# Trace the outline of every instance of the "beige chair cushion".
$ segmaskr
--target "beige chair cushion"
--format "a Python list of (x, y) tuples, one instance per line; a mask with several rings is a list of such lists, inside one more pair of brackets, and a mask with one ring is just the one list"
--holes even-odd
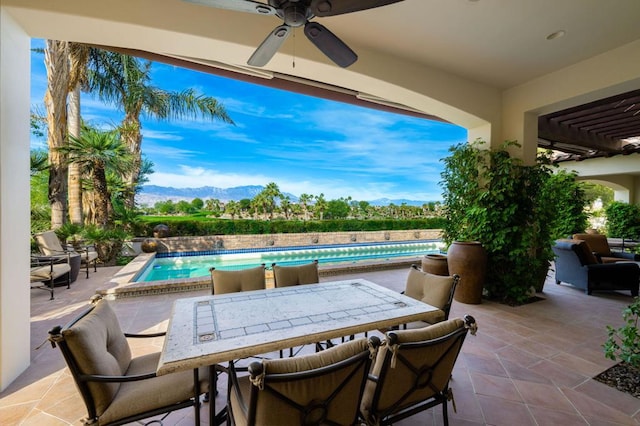
[(61, 263), (59, 264), (54, 264), (53, 267), (50, 265), (35, 267), (31, 268), (30, 273), (30, 282), (47, 281), (51, 279), (55, 279), (71, 271), (70, 265), (67, 263)]
[(213, 294), (221, 294), (255, 290), (266, 289), (265, 267), (262, 265), (257, 267), (240, 270), (225, 270), (211, 269), (211, 276), (213, 284)]
[[(108, 423), (135, 414), (189, 399), (193, 394), (193, 370), (188, 370), (139, 381), (122, 383), (110, 406), (106, 410), (100, 418), (100, 423)], [(160, 352), (133, 358), (125, 375), (145, 374), (156, 371), (160, 356)], [(208, 376), (207, 367), (199, 368), (200, 394), (208, 391)]]
[(454, 277), (450, 276), (441, 276), (428, 273), (419, 270), (412, 267), (409, 272), (405, 290), (405, 295), (441, 309), (445, 307), (449, 300), (451, 291), (454, 281)]
[(81, 259), (82, 263), (90, 263), (97, 259), (99, 254), (95, 251), (89, 250), (87, 251), (81, 251), (79, 254), (81, 255)]
[(319, 283), (319, 277), (317, 260), (308, 264), (297, 266), (280, 266), (276, 264), (273, 265), (274, 281), (276, 287), (283, 287)]
[[(264, 370), (266, 374), (301, 372), (316, 369), (334, 364), (364, 351), (369, 351), (367, 338), (363, 338), (344, 343), (314, 354), (296, 357), (263, 361)], [(353, 366), (344, 369), (340, 369), (327, 374), (306, 379), (276, 383), (270, 382), (265, 377), (265, 383), (283, 393), (300, 405), (305, 406), (314, 400), (322, 401), (329, 397), (336, 388), (353, 370)], [(265, 425), (300, 425), (300, 412), (287, 405), (270, 392), (260, 390), (256, 415), (256, 424)], [(350, 380), (329, 407), (328, 418), (339, 424), (349, 425), (354, 419), (360, 397), (361, 380)], [(236, 423), (240, 425), (246, 424), (246, 418), (239, 405), (235, 392), (231, 393), (231, 405)], [(244, 401), (248, 405), (250, 388), (247, 378), (241, 378)]]
[[(415, 373), (408, 368), (400, 361), (396, 362), (395, 368), (389, 366), (389, 362), (386, 358), (391, 355), (391, 349), (385, 342), (379, 349), (376, 359), (371, 371), (372, 375), (379, 377), (383, 368), (389, 368), (384, 384), (371, 381), (367, 381), (361, 404), (361, 411), (366, 418), (376, 414), (371, 412), (374, 393), (377, 386), (382, 386), (378, 407), (380, 411), (385, 411), (392, 407), (396, 411), (432, 397), (435, 393), (433, 389), (428, 386), (412, 393), (409, 398), (399, 403), (399, 399), (412, 388), (415, 381)], [(464, 326), (464, 321), (458, 317), (419, 329), (393, 331), (398, 337), (397, 343), (417, 342), (435, 339), (449, 334)], [(419, 370), (426, 366), (432, 366), (436, 361), (450, 346), (450, 342), (412, 350), (404, 349), (400, 351), (409, 361), (413, 367)], [(453, 351), (452, 355), (445, 358), (434, 373), (433, 381), (437, 389), (443, 389), (449, 379), (458, 351)]]
[(45, 255), (54, 255), (63, 253), (65, 250), (62, 246), (57, 236), (54, 231), (50, 230), (35, 235), (36, 242), (37, 242), (41, 252)]
[[(123, 375), (128, 371), (131, 358), (131, 352), (127, 341), (121, 329), (116, 316), (106, 300), (101, 300), (91, 312), (70, 328), (63, 331), (64, 338), (69, 348), (75, 356), (81, 373), (89, 374), (112, 375), (118, 376)], [(94, 383), (88, 385), (95, 401), (96, 411), (99, 417), (108, 408), (121, 386), (119, 383)]]

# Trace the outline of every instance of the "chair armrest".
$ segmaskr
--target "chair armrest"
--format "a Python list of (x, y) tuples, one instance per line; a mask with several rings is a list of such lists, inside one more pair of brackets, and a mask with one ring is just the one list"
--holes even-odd
[(611, 252), (611, 257), (619, 258), (634, 261), (640, 261), (640, 255), (634, 254), (636, 253), (622, 252)]
[(585, 265), (589, 270), (602, 271), (607, 271), (611, 273), (618, 271), (634, 271), (640, 269), (639, 265), (633, 262), (613, 262), (615, 263), (595, 264)]
[(52, 258), (47, 256), (36, 256), (32, 255), (31, 258), (31, 267), (43, 266), (52, 264)]
[(123, 382), (131, 382), (145, 380), (156, 377), (157, 376), (155, 372), (151, 372), (149, 373), (132, 375), (130, 376), (113, 376), (101, 375), (83, 374), (79, 375), (79, 379), (83, 381), (90, 382), (118, 383)]
[(76, 251), (74, 252), (81, 253), (87, 253), (90, 251), (95, 251), (95, 246), (93, 245), (80, 245), (82, 246), (73, 247), (75, 246), (70, 246), (69, 250)]
[[(69, 250), (61, 250), (63, 251), (49, 249), (48, 251), (54, 254), (53, 255), (54, 256), (59, 256), (71, 254)], [(36, 256), (41, 256), (45, 257), (52, 256), (52, 255), (49, 255), (41, 254)]]
[(43, 265), (50, 265), (62, 263), (70, 263), (70, 253), (66, 252), (64, 254), (54, 255), (31, 255), (31, 260), (32, 264)]
[(148, 338), (161, 337), (166, 335), (166, 330), (165, 332), (149, 333), (142, 334), (132, 333), (124, 333), (125, 337), (130, 338)]

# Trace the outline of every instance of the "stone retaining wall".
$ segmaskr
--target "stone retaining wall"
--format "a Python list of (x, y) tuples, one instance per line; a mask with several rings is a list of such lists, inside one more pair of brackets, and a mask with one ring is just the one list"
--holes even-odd
[(438, 229), (423, 229), (421, 230), (379, 231), (313, 233), (270, 234), (252, 235), (224, 235), (193, 237), (177, 237), (155, 238), (145, 239), (156, 242), (158, 252), (170, 252), (203, 251), (218, 249), (232, 249), (305, 246), (342, 244), (426, 240), (437, 240), (441, 238), (442, 231)]

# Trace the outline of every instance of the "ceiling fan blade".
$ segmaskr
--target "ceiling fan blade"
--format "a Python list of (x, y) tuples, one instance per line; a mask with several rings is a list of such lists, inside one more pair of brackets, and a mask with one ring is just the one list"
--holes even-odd
[(278, 50), (289, 35), (292, 28), (285, 24), (283, 24), (275, 28), (260, 45), (248, 60), (248, 65), (259, 67), (266, 65)]
[(304, 32), (308, 39), (320, 50), (335, 63), (341, 67), (346, 68), (355, 62), (358, 57), (347, 45), (324, 26), (316, 22), (309, 22), (305, 25)]
[(315, 16), (321, 17), (338, 15), (380, 7), (399, 2), (404, 0), (312, 0), (309, 7)]
[(275, 15), (277, 10), (270, 5), (250, 0), (182, 0), (188, 2), (228, 10), (253, 13), (264, 15)]

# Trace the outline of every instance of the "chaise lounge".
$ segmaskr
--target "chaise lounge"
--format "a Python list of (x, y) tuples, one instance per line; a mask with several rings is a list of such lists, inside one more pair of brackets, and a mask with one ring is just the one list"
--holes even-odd
[(631, 261), (611, 263), (600, 263), (584, 240), (557, 240), (553, 248), (556, 257), (555, 266), (555, 276), (557, 284), (564, 282), (585, 290), (589, 296), (594, 291), (630, 290), (632, 296), (638, 296), (640, 273), (640, 266), (635, 262)]

